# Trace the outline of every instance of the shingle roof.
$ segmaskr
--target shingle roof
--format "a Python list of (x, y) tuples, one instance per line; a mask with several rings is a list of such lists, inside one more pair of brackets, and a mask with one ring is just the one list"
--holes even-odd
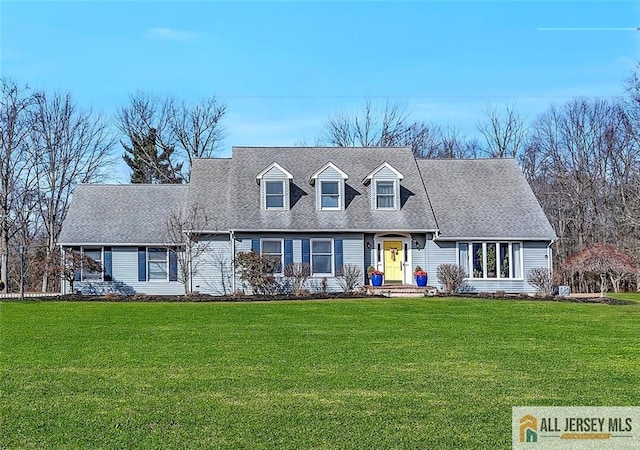
[[(409, 148), (278, 148), (234, 147), (230, 177), (231, 193), (229, 207), (229, 222), (234, 230), (297, 230), (394, 231), (435, 230), (436, 226), (432, 211), (429, 206), (413, 155)], [(401, 211), (372, 211), (371, 206), (370, 188), (362, 184), (362, 180), (385, 161), (404, 175), (401, 196), (403, 203)], [(260, 189), (255, 179), (257, 174), (276, 161), (294, 176), (291, 187), (292, 205), (290, 211), (262, 211), (260, 207)], [(311, 176), (330, 161), (349, 176), (346, 181), (347, 205), (344, 211), (320, 211), (316, 209), (315, 188), (309, 182)]]
[(554, 239), (555, 234), (541, 207), (514, 159), (439, 160), (425, 159), (417, 160), (435, 213), (442, 238), (499, 238), (522, 239)]
[(167, 235), (167, 220), (169, 215), (183, 207), (189, 186), (177, 185), (146, 185), (142, 184), (120, 185), (96, 185), (84, 184), (77, 187), (74, 193), (71, 204), (58, 241), (61, 245), (82, 244), (164, 244), (169, 243)]
[[(440, 231), (441, 238), (552, 239), (555, 234), (528, 184), (514, 160), (415, 160), (409, 148), (276, 148), (234, 147), (232, 159), (198, 159), (193, 162), (190, 185), (81, 185), (76, 190), (58, 242), (63, 245), (98, 244), (167, 244), (166, 223), (171, 212), (194, 205), (204, 208), (211, 220), (205, 225), (208, 231), (342, 231), (377, 232)], [(362, 184), (366, 176), (386, 162), (402, 174), (402, 211), (376, 211), (371, 209), (370, 187)], [(346, 209), (342, 211), (319, 211), (316, 207), (315, 187), (310, 184), (310, 177), (330, 161), (348, 175)], [(294, 177), (291, 181), (291, 209), (287, 211), (263, 211), (260, 207), (260, 189), (255, 176), (276, 161)]]

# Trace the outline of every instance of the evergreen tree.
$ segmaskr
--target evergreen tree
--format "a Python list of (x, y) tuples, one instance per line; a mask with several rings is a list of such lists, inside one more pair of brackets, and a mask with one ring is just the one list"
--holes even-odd
[(131, 169), (131, 183), (146, 183), (151, 184), (176, 183), (182, 183), (183, 179), (181, 175), (182, 163), (178, 164), (174, 164), (171, 159), (175, 150), (173, 146), (161, 150), (157, 144), (156, 130), (153, 128), (149, 128), (149, 132), (143, 135), (138, 133), (133, 134), (129, 136), (131, 144), (129, 145), (122, 143), (125, 150), (123, 158)]

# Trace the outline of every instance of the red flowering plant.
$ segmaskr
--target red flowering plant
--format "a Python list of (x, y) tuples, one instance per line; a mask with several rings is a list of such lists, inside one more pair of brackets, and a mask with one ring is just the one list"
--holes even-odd
[(384, 272), (377, 270), (375, 270), (371, 272), (371, 275), (384, 275)]
[(414, 275), (417, 276), (423, 276), (427, 275), (427, 272), (423, 270), (420, 266), (416, 266), (415, 270), (414, 271)]

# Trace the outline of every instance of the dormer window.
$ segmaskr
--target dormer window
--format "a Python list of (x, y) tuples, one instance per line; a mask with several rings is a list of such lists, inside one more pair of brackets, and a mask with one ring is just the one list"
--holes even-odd
[(321, 209), (340, 209), (340, 183), (337, 181), (320, 181), (321, 199)]
[(284, 181), (265, 181), (265, 193), (266, 199), (265, 203), (266, 209), (284, 209)]
[(260, 197), (261, 209), (266, 210), (274, 210), (276, 211), (289, 210), (290, 206), (290, 182), (294, 176), (278, 164), (274, 162), (262, 171), (256, 176), (256, 180), (260, 187)]
[(345, 204), (345, 182), (348, 178), (347, 174), (332, 163), (328, 163), (311, 176), (309, 183), (316, 186), (316, 206), (318, 210), (344, 210)]
[(385, 162), (364, 178), (363, 183), (371, 186), (371, 208), (374, 210), (399, 210), (401, 205), (400, 196), (400, 183), (404, 176), (389, 164)]
[(395, 209), (395, 191), (396, 193), (395, 185), (395, 181), (376, 181), (375, 185), (376, 195), (376, 209)]

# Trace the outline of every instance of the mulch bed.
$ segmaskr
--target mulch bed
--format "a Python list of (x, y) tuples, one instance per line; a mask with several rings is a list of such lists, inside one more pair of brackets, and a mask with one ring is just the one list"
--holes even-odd
[[(360, 298), (388, 298), (383, 296), (369, 295), (362, 293), (347, 294), (343, 293), (326, 293), (302, 296), (290, 295), (262, 296), (216, 296), (205, 294), (195, 294), (166, 296), (137, 294), (128, 296), (108, 294), (103, 296), (67, 295), (32, 297), (25, 298), (25, 301), (70, 301), (131, 302), (255, 302), (293, 300), (351, 299)], [(482, 293), (472, 294), (457, 294), (456, 298), (467, 299), (488, 299), (507, 300), (546, 301), (619, 305), (630, 305), (636, 302), (597, 296), (591, 297), (564, 297), (560, 296), (550, 297), (532, 296), (517, 294), (507, 294), (500, 296), (490, 293)], [(2, 301), (20, 301), (20, 298), (6, 298)], [(439, 295), (436, 297), (449, 297), (451, 296)]]

